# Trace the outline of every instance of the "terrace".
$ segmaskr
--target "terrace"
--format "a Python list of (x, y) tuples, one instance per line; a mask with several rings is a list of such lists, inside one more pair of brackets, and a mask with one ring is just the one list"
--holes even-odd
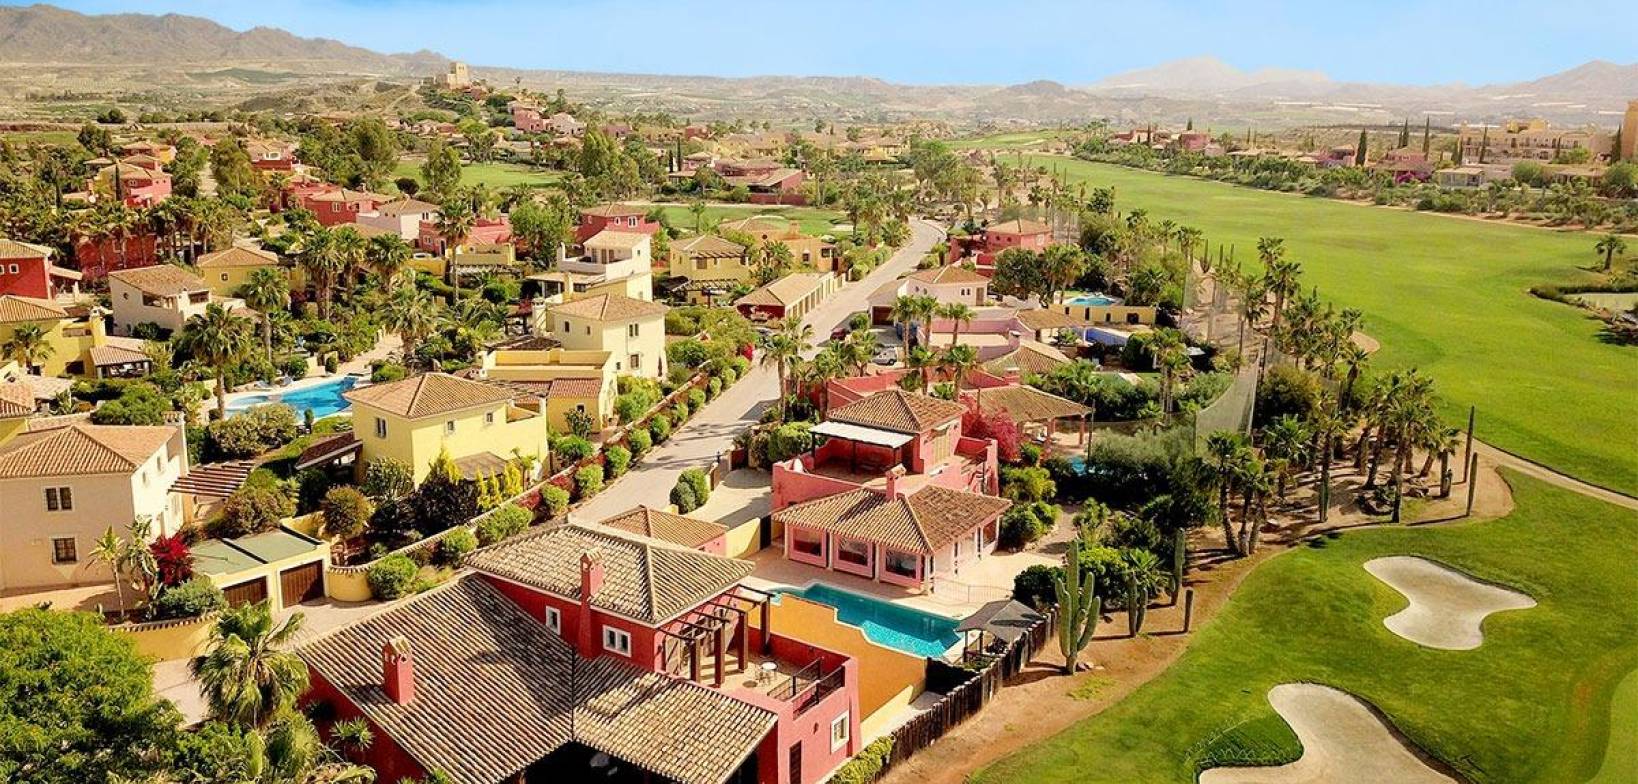
[(935, 441), (944, 441), (942, 457), (939, 444), (935, 444), (933, 453), (927, 461), (917, 461), (918, 440), (916, 436), (837, 422), (825, 422), (811, 430), (817, 442), (812, 450), (773, 467), (774, 509), (810, 499), (861, 488), (886, 491), (890, 485), (902, 493), (913, 493), (929, 485), (984, 491), (990, 482), (988, 467), (993, 464), (995, 447), (991, 441), (954, 434), (933, 436)]

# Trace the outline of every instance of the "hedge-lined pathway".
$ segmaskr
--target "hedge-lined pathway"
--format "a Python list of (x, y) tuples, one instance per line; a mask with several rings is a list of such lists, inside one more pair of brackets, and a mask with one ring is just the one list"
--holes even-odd
[[(669, 493), (679, 474), (687, 468), (707, 467), (719, 454), (731, 449), (735, 435), (757, 422), (764, 408), (778, 396), (778, 377), (770, 366), (756, 364), (747, 376), (725, 391), (631, 469), (629, 473), (609, 485), (601, 493), (570, 514), (574, 522), (595, 522), (640, 505), (663, 508), (669, 503)], [(909, 243), (863, 280), (848, 284), (809, 313), (804, 321), (813, 327), (816, 340), (826, 340), (830, 331), (854, 313), (868, 308), (868, 296), (887, 281), (912, 271), (934, 244), (944, 239), (943, 229), (929, 221), (912, 220), (912, 237)]]

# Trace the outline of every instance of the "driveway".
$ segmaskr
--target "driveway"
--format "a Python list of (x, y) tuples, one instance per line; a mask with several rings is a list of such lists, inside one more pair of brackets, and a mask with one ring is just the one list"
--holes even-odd
[[(627, 474), (569, 516), (576, 522), (596, 522), (642, 504), (663, 509), (669, 502), (669, 493), (683, 469), (708, 466), (721, 453), (731, 449), (734, 436), (759, 420), (764, 408), (778, 397), (778, 377), (772, 368), (758, 363), (750, 373), (705, 408)], [(886, 282), (913, 270), (929, 250), (945, 236), (942, 228), (928, 221), (913, 220), (911, 241), (863, 280), (849, 284), (812, 310), (803, 321), (812, 326), (816, 338), (822, 339), (854, 313), (868, 308), (868, 296)]]

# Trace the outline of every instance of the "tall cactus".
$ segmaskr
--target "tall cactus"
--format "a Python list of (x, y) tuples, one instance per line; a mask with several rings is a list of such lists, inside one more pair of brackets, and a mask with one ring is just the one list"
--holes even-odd
[(1173, 554), (1170, 588), (1172, 603), (1175, 604), (1181, 593), (1186, 575), (1187, 541), (1187, 529), (1179, 528), (1174, 531)]
[(1129, 636), (1136, 637), (1141, 631), (1142, 626), (1146, 618), (1148, 595), (1142, 588), (1136, 574), (1128, 572), (1127, 577), (1126, 595)]
[(1080, 558), (1082, 543), (1078, 538), (1070, 544), (1066, 557), (1066, 562), (1061, 574), (1053, 576), (1059, 615), (1059, 639), (1061, 651), (1064, 657), (1066, 674), (1072, 674), (1080, 668), (1079, 653), (1091, 642), (1101, 610), (1102, 599), (1095, 595), (1095, 580), (1083, 574)]

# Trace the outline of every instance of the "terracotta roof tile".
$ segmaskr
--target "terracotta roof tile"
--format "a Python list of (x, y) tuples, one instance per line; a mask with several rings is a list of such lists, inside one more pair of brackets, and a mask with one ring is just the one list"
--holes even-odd
[(638, 246), (649, 240), (649, 235), (637, 232), (628, 232), (608, 229), (604, 229), (586, 240), (584, 244), (586, 248), (603, 248), (623, 250), (629, 250)]
[(23, 433), (0, 446), (0, 478), (18, 478), (129, 473), (163, 449), (178, 429), (168, 426), (111, 426), (76, 423), (69, 426)]
[(984, 413), (1006, 412), (1015, 422), (1030, 422), (1061, 418), (1082, 416), (1090, 412), (1090, 408), (1075, 402), (1029, 386), (1015, 385), (980, 390), (974, 396)]
[(647, 317), (663, 316), (670, 309), (663, 305), (615, 294), (603, 294), (574, 300), (570, 302), (554, 306), (549, 310), (555, 315), (563, 315), (602, 321), (624, 321)]
[(280, 259), (276, 254), (262, 249), (243, 246), (235, 246), (227, 249), (199, 256), (195, 263), (200, 269), (243, 267), (255, 267), (280, 264)]
[(958, 403), (895, 389), (883, 391), (831, 410), (826, 419), (903, 433), (919, 434), (959, 418), (965, 411), (965, 407)]
[(726, 534), (727, 527), (719, 524), (655, 509), (645, 506), (640, 506), (625, 512), (599, 521), (596, 525), (616, 529), (646, 537), (666, 541), (686, 548), (696, 548)]
[(0, 238), (0, 259), (18, 259), (47, 258), (54, 254), (54, 250), (48, 247), (4, 238)]
[(12, 323), (30, 321), (68, 319), (68, 312), (51, 301), (11, 295), (0, 295), (0, 323)]
[(395, 217), (405, 215), (429, 213), (438, 213), (441, 208), (437, 205), (411, 198), (403, 198), (378, 205), (375, 211), (381, 215)]
[(908, 277), (919, 282), (934, 284), (988, 283), (989, 279), (976, 272), (957, 265), (953, 265), (918, 271)]
[(189, 292), (206, 290), (207, 287), (202, 278), (187, 270), (173, 264), (159, 264), (147, 267), (119, 270), (109, 273), (109, 277), (131, 286), (144, 293), (159, 296), (175, 296)]
[(442, 373), (427, 373), (393, 382), (366, 386), (350, 390), (343, 395), (347, 400), (411, 419), (434, 416), (481, 405), (497, 403), (513, 399), (514, 393), (503, 388)]
[(1051, 232), (1051, 228), (1045, 224), (1025, 219), (1016, 219), (990, 225), (986, 230), (992, 233), (1023, 234), (1035, 234)]
[(647, 214), (642, 207), (619, 204), (606, 204), (588, 208), (581, 211), (581, 215), (599, 217), (613, 217), (642, 216)]
[(688, 257), (715, 258), (736, 258), (744, 255), (746, 248), (738, 244), (715, 235), (702, 235), (686, 240), (674, 242), (671, 247), (677, 252)]
[[(571, 741), (607, 753), (660, 776), (689, 784), (721, 784), (750, 754), (778, 721), (773, 713), (701, 685), (642, 669), (609, 654), (586, 661), (563, 639), (502, 595), (481, 576), (468, 574), (310, 643), (297, 651), (320, 676), (329, 681), (424, 768), (444, 770), (458, 784), (492, 784), (507, 779)], [(382, 687), (382, 648), (393, 639), (407, 640), (413, 660), (416, 695), (406, 706), (390, 701)]]
[(1061, 311), (1041, 308), (1019, 310), (1016, 317), (1026, 328), (1037, 331), (1042, 330), (1091, 325), (1089, 321), (1071, 316)]
[(762, 305), (785, 306), (796, 303), (819, 287), (822, 280), (831, 273), (792, 273), (758, 288), (735, 301), (735, 305)]
[(25, 383), (17, 381), (0, 381), (0, 418), (28, 417), (35, 412), (35, 400), (32, 387)]
[(1009, 508), (1012, 503), (1006, 499), (931, 485), (910, 495), (891, 499), (874, 490), (860, 489), (793, 505), (773, 514), (776, 521), (822, 530), (845, 537), (865, 539), (907, 552), (930, 554), (962, 537), (968, 532)]
[(1018, 348), (987, 361), (983, 365), (985, 370), (992, 373), (1004, 373), (1013, 367), (1024, 373), (1045, 374), (1058, 367), (1073, 362), (1070, 358), (1057, 348), (1037, 341), (1026, 340), (1021, 341)]
[(580, 561), (582, 554), (595, 551), (601, 555), (605, 572), (604, 586), (592, 599), (593, 606), (646, 623), (661, 623), (731, 588), (754, 570), (750, 562), (711, 555), (658, 540), (603, 528), (563, 525), (503, 542), (473, 554), (467, 564), (480, 571), (539, 588), (578, 601), (580, 592)]

